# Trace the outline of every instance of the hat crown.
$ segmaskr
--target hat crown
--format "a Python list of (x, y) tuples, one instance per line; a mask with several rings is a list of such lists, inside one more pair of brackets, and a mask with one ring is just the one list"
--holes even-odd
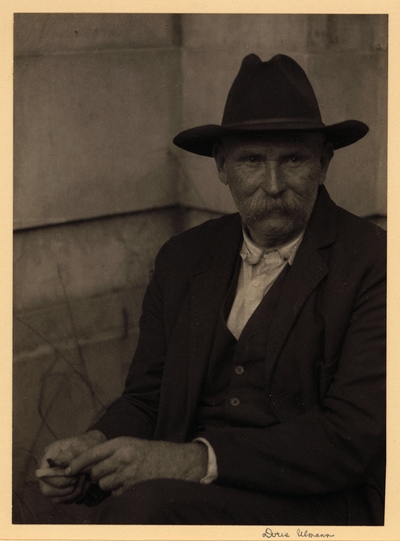
[(366, 135), (369, 129), (365, 123), (355, 120), (348, 120), (327, 126), (322, 122), (317, 100), (308, 77), (296, 61), (283, 54), (276, 55), (265, 63), (255, 54), (249, 54), (244, 59), (229, 92), (221, 125), (209, 124), (182, 131), (173, 140), (177, 146), (193, 153), (212, 157), (215, 143), (228, 136), (246, 136), (267, 132), (318, 131), (324, 134), (335, 150), (352, 144)]
[(308, 122), (319, 127), (323, 126), (317, 99), (305, 72), (292, 58), (282, 54), (276, 55), (268, 61), (262, 62), (256, 54), (250, 54), (243, 59), (240, 69), (229, 92), (222, 120), (222, 126), (238, 126), (257, 123), (263, 124), (273, 122)]

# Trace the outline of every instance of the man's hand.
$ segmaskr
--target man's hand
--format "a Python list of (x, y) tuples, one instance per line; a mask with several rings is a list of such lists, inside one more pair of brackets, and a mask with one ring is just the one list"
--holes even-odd
[(65, 473), (75, 478), (80, 473), (90, 471), (92, 482), (97, 482), (102, 490), (111, 491), (113, 495), (117, 496), (136, 483), (144, 480), (158, 478), (175, 478), (185, 480), (198, 481), (207, 474), (208, 454), (207, 447), (201, 443), (189, 443), (181, 444), (159, 441), (151, 441), (129, 437), (118, 437), (91, 448), (71, 461)]
[[(71, 461), (92, 447), (106, 441), (106, 436), (100, 431), (94, 430), (80, 436), (70, 438), (56, 441), (51, 444), (46, 448), (40, 465), (40, 469), (36, 471), (42, 493), (56, 503), (65, 503), (74, 501), (80, 498), (86, 491), (90, 483), (87, 476), (83, 474), (72, 476), (66, 476), (64, 472), (66, 467), (68, 467)], [(50, 467), (49, 460), (51, 464), (55, 464), (55, 467)]]

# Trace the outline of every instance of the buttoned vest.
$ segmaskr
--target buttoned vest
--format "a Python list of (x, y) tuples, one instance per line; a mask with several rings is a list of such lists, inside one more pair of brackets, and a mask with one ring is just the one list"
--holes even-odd
[(234, 298), (237, 285), (238, 270), (221, 309), (212, 347), (206, 379), (196, 416), (195, 431), (200, 437), (205, 426), (243, 426), (264, 427), (279, 422), (268, 405), (265, 377), (265, 358), (268, 346), (268, 334), (280, 296), (284, 294), (284, 281), (291, 267), (287, 264), (252, 315), (245, 326), (238, 340), (232, 335), (226, 323)]

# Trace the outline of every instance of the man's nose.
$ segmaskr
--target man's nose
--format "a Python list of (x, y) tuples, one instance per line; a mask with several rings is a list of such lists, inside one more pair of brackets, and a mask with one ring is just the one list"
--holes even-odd
[(261, 188), (268, 194), (272, 196), (276, 196), (285, 191), (286, 187), (286, 183), (280, 170), (278, 162), (274, 160), (267, 160), (264, 164), (263, 176), (262, 181)]

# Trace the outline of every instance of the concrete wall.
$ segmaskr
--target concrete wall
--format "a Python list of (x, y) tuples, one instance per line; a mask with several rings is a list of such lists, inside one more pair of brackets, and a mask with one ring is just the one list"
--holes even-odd
[(233, 208), (230, 196), (215, 175), (213, 160), (189, 155), (171, 144), (173, 136), (182, 129), (213, 122), (220, 123), (226, 95), (243, 57), (253, 51), (265, 61), (278, 51), (294, 56), (307, 71), (318, 95), (326, 123), (353, 117), (369, 123), (372, 133), (354, 147), (338, 151), (327, 185), (337, 202), (361, 215), (386, 213), (386, 16), (236, 15), (177, 15), (19, 14), (15, 16), (15, 58), (14, 313), (14, 447), (15, 521), (77, 521), (72, 506), (57, 512), (39, 497), (33, 471), (45, 445), (56, 438), (66, 437), (86, 428), (120, 392), (136, 340), (141, 301), (158, 248), (173, 234)]

